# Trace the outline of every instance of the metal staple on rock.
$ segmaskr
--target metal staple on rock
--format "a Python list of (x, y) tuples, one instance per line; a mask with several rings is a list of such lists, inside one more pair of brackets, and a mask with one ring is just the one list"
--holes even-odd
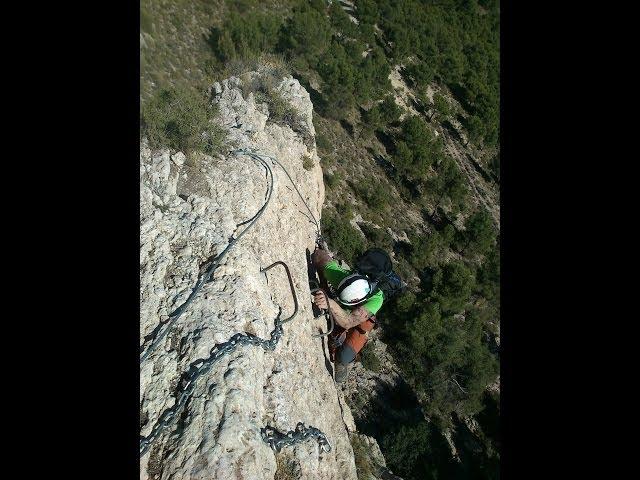
[[(323, 249), (327, 249), (326, 242), (322, 236), (321, 227), (304, 198), (298, 189), (295, 183), (285, 167), (274, 157), (264, 154), (260, 154), (248, 149), (238, 149), (230, 152), (237, 155), (242, 154), (248, 155), (257, 160), (264, 161), (263, 157), (273, 161), (280, 166), (290, 181), (296, 192), (308, 211), (316, 227), (316, 231), (317, 235), (316, 242), (321, 245)], [(333, 331), (335, 324), (335, 320), (333, 314), (329, 308), (326, 315), (330, 323), (329, 331), (318, 334), (312, 334), (313, 337), (321, 337), (328, 336)], [(319, 290), (323, 293), (328, 305), (328, 298), (326, 292), (318, 288), (311, 289), (312, 294)]]
[(296, 425), (296, 429), (283, 434), (272, 427), (268, 426), (261, 429), (261, 434), (264, 441), (269, 444), (274, 451), (279, 452), (283, 447), (292, 445), (303, 442), (309, 438), (313, 438), (317, 439), (319, 445), (322, 450), (326, 452), (331, 452), (331, 446), (325, 434), (317, 428), (312, 426), (306, 427), (302, 421)]

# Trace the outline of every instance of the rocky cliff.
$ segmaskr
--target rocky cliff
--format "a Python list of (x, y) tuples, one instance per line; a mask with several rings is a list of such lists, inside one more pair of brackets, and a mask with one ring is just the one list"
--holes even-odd
[[(298, 316), (283, 326), (283, 334), (272, 351), (253, 345), (240, 345), (211, 365), (209, 372), (197, 378), (193, 394), (141, 458), (141, 478), (168, 479), (273, 479), (278, 465), (287, 465), (277, 476), (284, 478), (283, 470), (301, 479), (356, 479), (356, 468), (348, 432), (355, 430), (350, 412), (335, 388), (328, 363), (326, 340), (311, 335), (327, 328), (325, 321), (313, 317), (309, 293), (306, 250), (313, 251), (317, 230), (283, 170), (269, 160), (275, 178), (270, 203), (250, 230), (236, 243), (157, 348), (140, 365), (140, 436), (149, 436), (161, 415), (176, 403), (183, 376), (197, 359), (208, 359), (213, 346), (224, 343), (237, 333), (249, 333), (268, 341), (281, 307), (283, 320), (294, 312), (294, 303), (285, 271), (279, 265), (262, 274), (261, 270), (279, 260), (288, 264), (299, 303)], [(220, 253), (264, 204), (270, 180), (264, 165), (249, 156), (229, 153), (215, 156), (151, 151), (144, 141), (140, 152), (141, 288), (141, 350), (147, 348), (171, 312), (186, 301), (208, 260)], [(228, 131), (229, 149), (248, 148), (276, 157), (289, 173), (317, 220), (320, 216), (325, 191), (315, 145), (310, 96), (291, 76), (280, 82), (275, 89), (297, 112), (297, 128), (273, 121), (268, 104), (257, 101), (253, 92), (243, 93), (243, 80), (233, 77), (212, 87), (212, 98), (219, 108), (219, 119)], [(283, 432), (294, 430), (298, 421), (322, 430), (332, 448), (327, 452), (312, 438), (275, 453), (260, 435), (266, 425)]]

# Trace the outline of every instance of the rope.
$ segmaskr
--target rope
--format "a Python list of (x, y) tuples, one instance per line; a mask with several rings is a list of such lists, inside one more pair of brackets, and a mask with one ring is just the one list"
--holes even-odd
[(156, 334), (151, 344), (140, 358), (140, 365), (156, 349), (159, 344), (165, 337), (169, 331), (191, 303), (202, 288), (210, 279), (224, 257), (239, 240), (253, 225), (262, 214), (268, 205), (271, 198), (274, 183), (272, 170), (266, 161), (253, 153), (252, 158), (259, 161), (267, 169), (270, 181), (266, 200), (263, 205), (252, 218), (238, 225), (242, 225), (249, 222), (248, 226), (236, 237), (232, 239), (224, 250), (213, 259), (204, 274), (200, 276), (194, 288), (186, 301), (170, 314), (169, 319), (163, 324), (161, 323), (156, 330), (166, 326), (162, 331)]
[(238, 149), (230, 152), (236, 154), (244, 154), (248, 155), (257, 160), (264, 161), (262, 157), (267, 158), (273, 161), (282, 168), (303, 203), (308, 211), (316, 227), (318, 238), (321, 238), (321, 228), (319, 223), (313, 214), (310, 208), (300, 192), (292, 178), (285, 167), (274, 157), (264, 154), (258, 154), (258, 153), (248, 149)]

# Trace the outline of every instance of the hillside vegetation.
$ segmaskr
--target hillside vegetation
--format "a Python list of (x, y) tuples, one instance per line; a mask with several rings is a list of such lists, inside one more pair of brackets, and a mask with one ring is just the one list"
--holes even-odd
[[(176, 124), (160, 106), (171, 92), (191, 92), (196, 132), (208, 131), (199, 113), (210, 83), (267, 63), (298, 78), (310, 93), (314, 106), (317, 141), (328, 193), (321, 226), (331, 248), (348, 262), (370, 245), (393, 251), (398, 271), (409, 284), (408, 292), (385, 305), (380, 316), (384, 337), (417, 398), (426, 418), (422, 422), (394, 420), (378, 439), (391, 469), (407, 479), (460, 475), (459, 467), (443, 466), (439, 457), (446, 454), (436, 437), (464, 418), (487, 416), (486, 406), (498, 402), (486, 392), (499, 373), (500, 265), (499, 226), (487, 207), (469, 176), (481, 174), (461, 168), (460, 160), (449, 155), (451, 144), (462, 151), (488, 179), (485, 183), (499, 195), (499, 1), (466, 0), (355, 0), (353, 9), (336, 1), (312, 0), (167, 1), (141, 0), (141, 82), (143, 126), (161, 142), (178, 149), (176, 135), (193, 140), (188, 145), (213, 150), (219, 146), (215, 131), (210, 132), (204, 145), (194, 144), (192, 132), (175, 132)], [(486, 478), (497, 476), (499, 438), (494, 433), (482, 436), (482, 459), (474, 464), (473, 475)], [(407, 84), (405, 96), (393, 86), (392, 78)]]

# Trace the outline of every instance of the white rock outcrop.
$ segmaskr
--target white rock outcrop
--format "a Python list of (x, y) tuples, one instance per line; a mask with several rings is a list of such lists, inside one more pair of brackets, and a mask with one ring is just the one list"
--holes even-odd
[[(290, 268), (300, 306), (296, 319), (284, 325), (284, 334), (273, 352), (254, 346), (240, 346), (212, 366), (209, 373), (198, 379), (193, 396), (181, 413), (141, 458), (140, 479), (273, 479), (276, 471), (276, 455), (262, 439), (260, 431), (266, 424), (286, 433), (300, 421), (324, 431), (333, 449), (325, 453), (313, 439), (285, 449), (280, 454), (295, 464), (298, 479), (356, 479), (355, 465), (346, 423), (354, 424), (347, 406), (341, 402), (328, 367), (326, 340), (310, 336), (326, 328), (324, 321), (312, 318), (305, 249), (314, 251), (315, 228), (284, 172), (274, 164), (274, 189), (270, 204), (255, 224), (224, 258), (220, 267), (155, 351), (141, 365), (140, 435), (147, 436), (164, 410), (173, 405), (181, 374), (197, 359), (207, 358), (212, 347), (243, 331), (268, 339), (280, 306), (284, 318), (292, 313), (294, 306), (285, 272), (278, 266), (263, 274), (259, 270), (277, 261), (285, 261)], [(265, 168), (250, 157), (227, 154), (214, 157), (150, 150), (144, 143), (140, 153), (140, 214), (141, 346), (148, 346), (154, 328), (188, 297), (206, 260), (223, 251), (231, 237), (245, 227), (237, 225), (251, 218), (263, 204), (268, 185)], [(325, 191), (316, 148), (289, 127), (271, 122), (263, 105), (256, 105), (253, 94), (243, 98), (241, 80), (232, 77), (211, 89), (233, 148), (250, 148), (276, 157), (288, 170), (315, 217), (319, 220)], [(310, 96), (294, 78), (287, 77), (277, 86), (280, 92), (301, 114), (312, 138), (314, 134)], [(310, 156), (314, 165), (310, 171), (303, 169), (303, 156)]]

